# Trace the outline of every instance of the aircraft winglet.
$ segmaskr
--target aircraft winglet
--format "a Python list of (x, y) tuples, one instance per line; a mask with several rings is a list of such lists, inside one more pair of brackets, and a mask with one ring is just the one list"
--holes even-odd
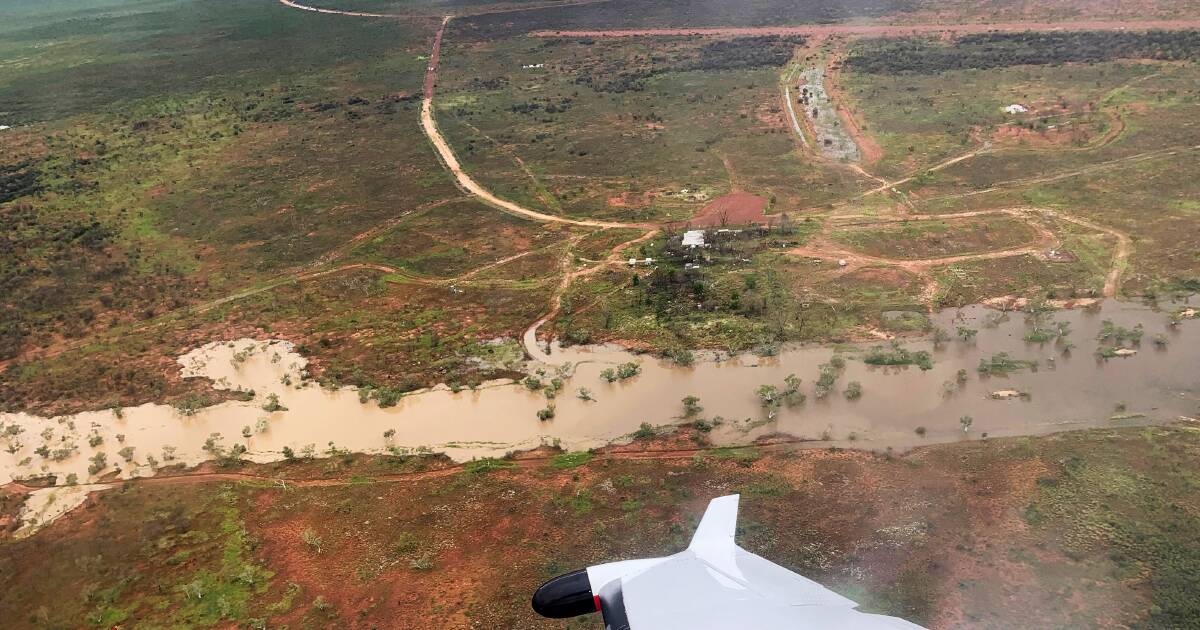
[(735, 544), (735, 539), (739, 499), (740, 495), (734, 494), (711, 500), (688, 548), (699, 556), (705, 556), (707, 552), (722, 550), (731, 550)]

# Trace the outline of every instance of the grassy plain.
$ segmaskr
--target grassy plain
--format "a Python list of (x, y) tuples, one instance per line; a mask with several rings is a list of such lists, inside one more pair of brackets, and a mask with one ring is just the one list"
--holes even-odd
[[(0, 122), (25, 123), (3, 134), (4, 289), (17, 298), (0, 304), (0, 356), (5, 409), (55, 410), (134, 403), (195, 393), (175, 376), (171, 356), (197, 342), (231, 334), (285, 335), (302, 345), (325, 381), (407, 389), (443, 380), (463, 382), (484, 377), (473, 358), (486, 340), (516, 334), (548, 309), (567, 260), (578, 270), (601, 261), (635, 233), (549, 227), (507, 216), (467, 199), (440, 167), (414, 120), (434, 20), (341, 19), (262, 4), (154, 0), (89, 7), (60, 0), (7, 6), (3, 50), (13, 61), (0, 66)], [(852, 59), (835, 75), (863, 129), (883, 146), (883, 159), (861, 171), (819, 158), (795, 136), (780, 99), (780, 73), (815, 52), (801, 38), (722, 38), (543, 39), (487, 35), (493, 15), (452, 21), (444, 46), (435, 102), (437, 121), (469, 173), (501, 197), (561, 217), (652, 223), (685, 221), (725, 192), (746, 192), (767, 199), (767, 213), (787, 215), (787, 233), (748, 231), (697, 257), (663, 236), (626, 253), (658, 260), (657, 270), (613, 266), (575, 279), (550, 330), (572, 342), (616, 340), (667, 353), (695, 347), (771, 351), (784, 341), (829, 341), (863, 336), (882, 324), (880, 313), (963, 303), (1009, 293), (1036, 296), (1098, 295), (1118, 264), (1120, 293), (1133, 294), (1184, 286), (1199, 273), (1188, 167), (1196, 140), (1195, 64), (1127, 59), (1060, 65), (1005, 65), (971, 53), (980, 69), (943, 71), (935, 66), (951, 43), (826, 40), (822, 51)], [(900, 225), (906, 213), (939, 214), (1031, 205), (1066, 217), (1039, 216), (1068, 255), (1058, 262), (1030, 256), (932, 266), (885, 264), (993, 251), (1032, 243), (1036, 224), (997, 214)], [(920, 71), (897, 74), (869, 71), (851, 60), (899, 45)], [(349, 9), (478, 12), (508, 4), (362, 2)], [(572, 12), (609, 20), (614, 3), (519, 13), (524, 29)], [(776, 4), (741, 7), (743, 17), (776, 24)], [(840, 270), (838, 248), (873, 258)], [(1034, 111), (1014, 118), (999, 111), (1006, 102), (1022, 102)], [(657, 3), (641, 17), (650, 23), (675, 4)], [(933, 167), (981, 146), (983, 153), (933, 171)], [(1115, 260), (1120, 234), (1131, 243), (1129, 259)], [(873, 176), (901, 182), (870, 194)], [(850, 228), (843, 215), (863, 216)]]
[[(1200, 275), (1193, 218), (1186, 200), (1196, 194), (1193, 172), (1200, 143), (1200, 129), (1194, 121), (1200, 112), (1200, 95), (1195, 88), (1197, 66), (1192, 62), (1115, 61), (1099, 63), (969, 70), (892, 77), (873, 74), (843, 73), (851, 92), (861, 99), (863, 117), (874, 121), (872, 131), (886, 148), (881, 169), (916, 172), (918, 176), (899, 187), (918, 212), (952, 212), (1018, 206), (1049, 208), (1109, 230), (1108, 234), (1057, 221), (1054, 230), (1081, 262), (1112, 266), (1100, 253), (1112, 247), (1113, 230), (1129, 236), (1133, 249), (1119, 291), (1131, 295), (1146, 293)], [(985, 140), (992, 144), (986, 152), (932, 173), (921, 170), (978, 146)], [(1000, 111), (1004, 103), (1024, 103), (1034, 111), (1027, 115), (1009, 116)], [(1054, 135), (1053, 125), (1073, 126), (1080, 136)], [(1050, 265), (1064, 270), (1059, 284), (1071, 283), (1070, 265)]]
[[(999, 295), (1100, 296), (1117, 270), (1115, 293), (1131, 298), (1200, 287), (1197, 64), (1132, 58), (1083, 63), (1006, 65), (973, 51), (978, 68), (880, 74), (848, 63), (836, 74), (853, 114), (884, 153), (860, 171), (816, 157), (793, 132), (780, 99), (780, 78), (801, 40), (678, 37), (591, 40), (514, 38), (532, 29), (787, 24), (890, 16), (912, 22), (946, 18), (931, 2), (626, 1), (479, 15), (543, 2), (455, 0), (312, 0), (322, 6), (408, 14), (408, 20), (353, 19), (292, 10), (269, 0), (12, 0), (0, 7), (0, 126), (0, 203), (0, 409), (46, 413), (212, 396), (207, 384), (180, 380), (175, 356), (213, 339), (270, 336), (294, 340), (321, 382), (400, 393), (438, 382), (466, 385), (520, 373), (516, 338), (561, 296), (561, 310), (545, 329), (571, 343), (617, 341), (689, 361), (696, 347), (775, 353), (787, 341), (838, 342), (882, 330), (912, 334), (928, 322), (919, 316), (887, 326), (883, 313), (968, 304)], [(442, 458), (368, 458), (346, 454), (260, 467), (227, 461), (213, 470), (260, 472), (259, 481), (123, 483), (30, 539), (12, 540), (20, 487), (0, 488), (0, 617), (11, 627), (534, 627), (527, 596), (546, 577), (594, 562), (673, 551), (684, 545), (708, 497), (742, 492), (741, 543), (877, 609), (934, 626), (1184, 627), (1195, 622), (1198, 432), (1176, 428), (1105, 431), (929, 447), (904, 455), (746, 447), (653, 461), (546, 452), (452, 469)], [(655, 259), (654, 267), (610, 264), (578, 277), (559, 295), (563, 270), (590, 270), (642, 231), (585, 229), (520, 220), (468, 198), (443, 170), (417, 124), (421, 84), (437, 14), (475, 14), (450, 23), (435, 101), (437, 122), (469, 173), (501, 197), (560, 217), (680, 224), (721, 194), (742, 191), (766, 198), (774, 225), (708, 233), (709, 248), (684, 249), (674, 226), (621, 255)], [(1004, 2), (950, 9), (956, 18), (1193, 17), (1194, 6), (1164, 1), (1141, 13), (1124, 4)], [(920, 259), (981, 253), (1032, 243), (1043, 224), (1064, 252), (924, 265)], [(1036, 218), (993, 214), (903, 222), (906, 216), (1021, 207)], [(694, 448), (706, 441), (700, 428), (636, 448)], [(832, 40), (829, 54), (889, 50), (890, 42)], [(897, 44), (945, 60), (949, 41)], [(1014, 101), (1033, 110), (1019, 117), (1000, 111)]]
[[(0, 278), (9, 297), (0, 306), (0, 362), (18, 357), (0, 376), (5, 409), (60, 410), (179, 397), (195, 389), (179, 380), (170, 357), (204, 337), (275, 331), (305, 345), (330, 372), (324, 376), (403, 388), (427, 384), (418, 374), (463, 381), (473, 379), (469, 347), (490, 338), (514, 334), (546, 304), (553, 268), (531, 255), (521, 271), (501, 264), (490, 272), (491, 285), (450, 292), (454, 278), (530, 248), (552, 252), (572, 234), (509, 217), (463, 197), (442, 170), (415, 122), (429, 31), (424, 23), (334, 21), (267, 3), (140, 2), (88, 7), (65, 1), (7, 6), (5, 48), (15, 62), (0, 66), (0, 123), (27, 123), (0, 133), (0, 172), (6, 193), (0, 207), (4, 229)], [(402, 354), (403, 360), (363, 358), (370, 347)], [(239, 303), (218, 300), (270, 288)], [(336, 271), (357, 263), (375, 264), (376, 269)], [(305, 279), (320, 270), (336, 272), (318, 282)], [(465, 316), (442, 322), (447, 310)]]
[[(670, 553), (685, 546), (708, 498), (727, 492), (742, 493), (739, 544), (863, 602), (864, 609), (895, 614), (934, 627), (1092, 626), (1182, 627), (1198, 613), (1189, 593), (1197, 577), (1194, 538), (1200, 531), (1195, 494), (1200, 435), (1191, 429), (1124, 429), (1071, 433), (1042, 438), (994, 440), (923, 448), (901, 456), (818, 450), (791, 452), (768, 448), (717, 449), (692, 456), (641, 462), (603, 454), (477, 463), (455, 472), (436, 458), (369, 458), (346, 455), (256, 467), (232, 464), (223, 470), (257, 471), (263, 481), (168, 484), (136, 483), (95, 495), (83, 509), (28, 539), (0, 542), (0, 570), (16, 578), (0, 595), (11, 628), (284, 625), (295, 628), (385, 624), (395, 628), (460, 627), (589, 627), (589, 619), (558, 623), (536, 619), (528, 607), (529, 593), (548, 577), (597, 562)], [(704, 434), (693, 432), (632, 449), (694, 447)], [(333, 486), (268, 482), (268, 478), (336, 480)]]
[[(722, 42), (691, 38), (657, 38), (626, 40), (547, 40), (512, 38), (486, 42), (464, 42), (453, 27), (439, 76), (438, 122), (470, 172), (491, 189), (531, 207), (557, 214), (628, 221), (675, 221), (697, 214), (706, 201), (735, 189), (774, 199), (772, 210), (793, 212), (825, 204), (866, 188), (866, 178), (798, 152), (778, 94), (778, 75), (793, 46), (781, 40), (734, 39), (726, 51)], [(779, 49), (780, 56), (764, 54)]]
[(844, 227), (831, 233), (831, 238), (869, 255), (898, 259), (938, 258), (995, 251), (1027, 245), (1036, 241), (1037, 235), (1034, 229), (1024, 221), (1002, 216), (983, 216), (965, 220), (938, 220), (907, 222), (879, 227)]

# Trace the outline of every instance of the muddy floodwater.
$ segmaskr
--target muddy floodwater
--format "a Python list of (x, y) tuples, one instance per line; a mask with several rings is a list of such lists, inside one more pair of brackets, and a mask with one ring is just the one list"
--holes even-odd
[[(555, 442), (570, 450), (599, 446), (630, 435), (643, 423), (659, 426), (683, 422), (681, 398), (694, 394), (703, 410), (691, 418), (724, 419), (711, 433), (716, 444), (745, 444), (776, 431), (826, 444), (882, 449), (993, 436), (1035, 435), (1078, 428), (1163, 423), (1200, 415), (1200, 321), (1185, 318), (1178, 326), (1168, 326), (1168, 312), (1182, 304), (1157, 309), (1109, 301), (1093, 309), (1055, 311), (1044, 321), (1069, 323), (1071, 352), (1055, 341), (1035, 345), (1022, 340), (1030, 328), (1025, 314), (974, 307), (937, 313), (934, 323), (952, 333), (960, 326), (979, 330), (972, 342), (955, 338), (936, 349), (929, 339), (903, 343), (904, 348), (932, 353), (933, 368), (868, 366), (861, 359), (869, 348), (889, 342), (838, 347), (797, 347), (767, 358), (750, 355), (700, 360), (690, 368), (610, 347), (555, 348), (530, 366), (544, 372), (543, 382), (563, 374), (553, 419), (540, 421), (536, 413), (549, 405), (545, 394), (506, 380), (454, 393), (444, 386), (404, 396), (394, 407), (381, 408), (373, 401), (363, 402), (355, 389), (328, 390), (304, 380), (305, 361), (285, 341), (257, 340), (211, 343), (179, 358), (186, 375), (213, 379), (215, 388), (254, 390), (254, 400), (226, 402), (188, 415), (172, 406), (154, 404), (49, 418), (23, 414), (0, 414), (0, 482), (55, 473), (59, 484), (90, 481), (118, 470), (121, 477), (152, 475), (156, 465), (202, 462), (242, 444), (246, 460), (281, 460), (285, 446), (299, 455), (328, 453), (331, 448), (361, 452), (433, 450), (461, 461)], [(1104, 319), (1128, 328), (1143, 324), (1145, 333), (1134, 353), (1104, 360), (1097, 357), (1097, 335)], [(771, 410), (763, 406), (755, 392), (764, 383), (782, 387), (788, 374), (799, 376), (806, 403)], [(977, 365), (999, 351), (1039, 365), (1004, 376), (980, 376)], [(818, 400), (812, 391), (820, 369), (836, 352), (847, 360), (830, 396)], [(605, 382), (600, 372), (630, 360), (641, 365), (640, 375), (614, 383)], [(849, 401), (842, 393), (851, 380), (862, 384), (862, 398)], [(266, 410), (271, 393), (278, 397), (279, 410)], [(580, 400), (578, 389), (588, 388), (595, 400)], [(964, 415), (973, 418), (967, 432), (959, 421)], [(1165, 346), (1153, 339), (1164, 334)]]

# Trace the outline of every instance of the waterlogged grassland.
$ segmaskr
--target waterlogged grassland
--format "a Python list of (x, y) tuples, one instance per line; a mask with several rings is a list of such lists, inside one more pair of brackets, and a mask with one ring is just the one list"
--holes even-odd
[[(565, 295), (563, 312), (554, 322), (556, 334), (571, 343), (620, 341), (669, 353), (686, 348), (718, 348), (732, 351), (769, 350), (786, 341), (828, 340), (844, 337), (854, 328), (875, 320), (880, 311), (913, 304), (904, 287), (908, 281), (888, 273), (874, 279), (888, 286), (875, 286), (876, 291), (847, 304), (825, 292), (827, 278), (837, 267), (783, 254), (780, 249), (805, 242), (820, 225), (815, 222), (800, 222), (791, 234), (765, 236), (747, 233), (724, 237), (701, 257), (682, 255), (661, 238), (643, 245), (632, 256), (649, 256), (660, 262), (652, 269), (638, 267), (597, 274), (576, 280)], [(704, 258), (704, 263), (687, 262)]]
[[(1048, 262), (1027, 258), (997, 261), (990, 267), (967, 263), (937, 272), (945, 295), (961, 294), (946, 303), (985, 296), (998, 290), (1028, 294), (1042, 292), (1086, 294), (1103, 286), (1106, 273), (1112, 268), (1118, 233), (1128, 236), (1131, 255), (1123, 266), (1119, 292), (1131, 296), (1200, 275), (1193, 217), (1186, 200), (1197, 194), (1193, 173), (1200, 136), (1200, 94), (1195, 89), (1197, 68), (1194, 63), (1127, 60), (1053, 66), (1026, 66), (890, 75), (845, 70), (842, 75), (860, 116), (873, 123), (870, 130), (886, 148), (882, 171), (917, 175), (898, 187), (907, 201), (922, 212), (943, 213), (1021, 206), (1045, 208), (1095, 224), (1099, 231), (1049, 217), (1045, 219), (1074, 261)], [(921, 170), (986, 143), (990, 143), (987, 151), (934, 172)], [(1031, 114), (1010, 116), (1000, 110), (1011, 102), (1031, 107)]]
[(905, 259), (939, 258), (994, 251), (1029, 245), (1037, 240), (1036, 230), (1025, 221), (1005, 216), (980, 216), (964, 220), (935, 220), (906, 222), (871, 228), (849, 228), (832, 231), (831, 238), (867, 254), (886, 258)]
[[(854, 308), (844, 307), (840, 310), (852, 316), (854, 322), (860, 324), (882, 323), (886, 326), (889, 322), (881, 321), (881, 314), (886, 311), (921, 311), (923, 307), (923, 282), (921, 277), (899, 269), (882, 266), (869, 266), (849, 273), (812, 280), (807, 285), (801, 284), (797, 290), (808, 292), (815, 299), (825, 300), (835, 304), (855, 304)], [(805, 273), (796, 273), (801, 277), (824, 271), (819, 263), (809, 263), (810, 269)]]
[[(707, 200), (734, 189), (774, 199), (773, 209), (793, 212), (827, 203), (865, 186), (861, 178), (848, 171), (812, 160), (797, 151), (777, 94), (778, 64), (752, 62), (736, 70), (704, 69), (714, 53), (705, 51), (713, 42), (675, 38), (612, 41), (542, 40), (518, 38), (468, 44), (457, 43), (452, 27), (439, 76), (438, 121), (471, 174), (503, 196), (552, 213), (629, 221), (683, 219), (698, 211)], [(746, 47), (781, 46), (761, 43)], [(783, 44), (784, 60), (791, 55)]]
[(49, 347), (134, 326), (165, 313), (256, 284), (280, 272), (321, 261), (358, 234), (423, 206), (458, 196), (413, 122), (424, 69), (425, 27), (398, 23), (334, 24), (271, 3), (125, 2), (90, 6), (63, 2), (6, 4), (4, 47), (14, 61), (0, 66), (0, 124), (19, 125), (0, 135), (0, 221), (4, 226), (0, 256), (0, 289), (13, 298), (0, 307), (0, 361), (35, 347)]
[[(1179, 93), (1175, 84), (1196, 71), (1188, 67), (1154, 62), (1117, 62), (1055, 66), (1021, 66), (980, 70), (956, 70), (930, 74), (883, 74), (855, 72), (852, 65), (840, 75), (854, 112), (884, 149), (884, 157), (877, 166), (885, 175), (899, 175), (921, 170), (966, 152), (985, 141), (1017, 153), (1034, 150), (1066, 154), (1100, 144), (1115, 124), (1106, 113), (1135, 121), (1145, 109), (1131, 104), (1149, 102), (1151, 107), (1161, 107), (1167, 92)], [(995, 135), (1000, 126), (1025, 123), (1023, 134)], [(1019, 103), (1031, 111), (1026, 114), (1007, 115), (1002, 108)], [(1025, 161), (1043, 166), (1044, 153), (1037, 159), (1027, 155)], [(1064, 133), (1072, 124), (1079, 132)], [(1006, 174), (991, 172), (998, 180)], [(1087, 161), (1087, 155), (1071, 159)], [(857, 46), (872, 46), (869, 41)]]
[(1111, 257), (1101, 269), (1096, 268), (1096, 260), (1081, 259), (1074, 262), (1051, 262), (1029, 255), (996, 259), (965, 261), (933, 269), (932, 273), (937, 283), (937, 291), (931, 300), (938, 307), (953, 307), (979, 303), (984, 300), (1000, 296), (1016, 295), (1025, 297), (1066, 299), (1099, 296), (1105, 282), (1103, 276), (1111, 265)]
[(211, 339), (270, 336), (291, 339), (310, 360), (310, 371), (318, 380), (333, 385), (369, 386), (403, 392), (439, 383), (467, 384), (515, 374), (506, 367), (490, 367), (475, 359), (491, 357), (487, 343), (497, 337), (518, 338), (527, 325), (542, 315), (559, 280), (545, 271), (499, 266), (491, 278), (459, 283), (453, 291), (448, 284), (429, 285), (405, 276), (367, 269), (350, 270), (302, 282), (293, 282), (198, 313), (185, 311), (155, 319), (154, 326), (121, 330), (119, 335), (98, 335), (87, 345), (50, 358), (15, 363), (0, 375), (0, 409), (54, 413), (156, 402), (174, 402), (203, 394), (215, 402), (209, 385), (196, 379), (181, 381), (175, 357)]
[[(516, 335), (545, 309), (568, 232), (515, 219), (464, 198), (440, 166), (416, 123), (429, 31), (423, 23), (333, 20), (265, 3), (149, 2), (84, 7), (67, 2), (9, 7), (5, 46), (46, 46), (37, 66), (10, 64), (0, 67), (4, 96), (40, 93), (4, 102), (0, 123), (30, 122), (0, 134), (2, 257), (0, 280), (11, 299), (0, 305), (0, 361), (19, 357), (1, 375), (4, 408), (48, 411), (179, 399), (196, 394), (197, 386), (179, 379), (172, 358), (201, 340), (231, 334), (282, 334), (304, 345), (322, 379), (404, 389), (445, 381), (479, 380), (493, 374), (472, 361), (484, 339)], [(464, 283), (457, 294), (446, 283), (424, 284), (421, 276), (447, 281), (519, 253), (527, 247), (553, 256), (528, 256), (488, 270), (487, 285)], [(380, 269), (339, 271), (312, 281), (306, 274), (361, 263), (384, 265)], [(213, 308), (210, 301), (270, 286), (274, 288)], [(94, 88), (107, 74), (122, 75), (111, 90)], [(88, 93), (88, 101), (73, 100), (61, 91), (73, 86)], [(69, 49), (88, 53), (87, 64), (57, 53)], [(222, 59), (220, 73), (210, 68), (210, 56)], [(53, 351), (41, 360), (37, 348)]]
[(522, 253), (550, 248), (565, 241), (570, 232), (558, 226), (546, 226), (498, 212), (475, 201), (465, 200), (449, 203), (405, 217), (396, 226), (356, 247), (351, 258), (392, 265), (430, 276), (447, 278), (468, 272)]
[[(1, 542), (0, 569), (19, 578), (0, 595), (0, 609), (12, 628), (138, 623), (208, 627), (242, 624), (314, 628), (357, 623), (413, 628), (479, 623), (488, 627), (526, 627), (537, 623), (527, 595), (551, 575), (616, 558), (663, 555), (685, 547), (708, 498), (725, 492), (742, 494), (738, 544), (859, 600), (867, 610), (892, 614), (935, 628), (964, 619), (979, 627), (1131, 625), (1186, 627), (1200, 614), (1190, 594), (1195, 578), (1194, 538), (1200, 530), (1195, 493), (1200, 434), (1189, 429), (1122, 429), (935, 446), (898, 456), (826, 450), (718, 449), (674, 460), (643, 461), (564, 453), (539, 461), (482, 460), (452, 474), (400, 483), (373, 483), (386, 474), (435, 470), (446, 464), (436, 458), (369, 458), (334, 452), (256, 469), (265, 478), (327, 478), (333, 487), (289, 482), (200, 483), (194, 487), (136, 484), (95, 495), (94, 503), (26, 540)], [(693, 447), (705, 443), (702, 432), (644, 443), (650, 449)], [(229, 461), (217, 472), (255, 469)]]

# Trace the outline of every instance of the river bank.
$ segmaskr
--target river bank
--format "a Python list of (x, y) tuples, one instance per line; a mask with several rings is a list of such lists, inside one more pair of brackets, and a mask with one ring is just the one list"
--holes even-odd
[[(256, 462), (344, 453), (442, 453), (459, 462), (551, 445), (580, 451), (618, 442), (646, 429), (701, 421), (714, 445), (743, 445), (780, 433), (817, 444), (880, 450), (987, 437), (1038, 435), (1073, 429), (1171, 423), (1200, 410), (1200, 383), (1196, 380), (1200, 335), (1193, 319), (1169, 325), (1169, 311), (1109, 300), (1086, 309), (1052, 311), (1033, 321), (1029, 315), (978, 306), (936, 313), (932, 324), (949, 333), (949, 340), (920, 339), (893, 346), (889, 343), (784, 348), (777, 356), (705, 356), (689, 367), (611, 346), (553, 347), (526, 367), (532, 379), (496, 381), (456, 392), (445, 386), (408, 394), (386, 407), (353, 388), (324, 389), (305, 378), (306, 361), (287, 341), (246, 339), (209, 343), (178, 358), (185, 376), (210, 379), (216, 389), (239, 390), (253, 397), (195, 410), (158, 404), (53, 417), (0, 413), (0, 484), (15, 479), (53, 476), (59, 485), (154, 475), (156, 467), (234, 457)], [(901, 350), (914, 356), (928, 352), (928, 370), (915, 365), (880, 366), (868, 363)], [(1097, 340), (1108, 327), (1131, 331), (1141, 325), (1141, 344)], [(1025, 341), (1039, 326), (1069, 332), (1038, 344)], [(999, 355), (1015, 362), (1017, 369), (979, 371)], [(618, 375), (620, 365), (637, 366), (627, 378)], [(786, 396), (790, 374), (801, 380)], [(681, 401), (690, 395), (698, 399), (690, 410)]]

